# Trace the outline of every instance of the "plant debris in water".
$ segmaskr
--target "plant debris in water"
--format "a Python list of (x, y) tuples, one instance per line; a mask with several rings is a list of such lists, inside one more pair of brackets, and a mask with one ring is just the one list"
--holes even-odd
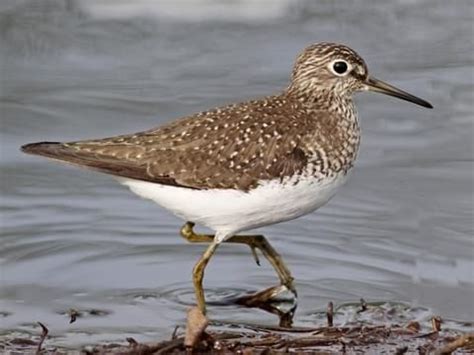
[[(384, 304), (368, 304), (362, 299), (354, 313), (358, 315), (366, 314), (364, 320), (353, 320), (337, 326), (335, 315), (339, 310), (330, 302), (325, 313), (327, 322), (324, 326), (310, 327), (288, 327), (232, 323), (222, 324), (209, 321), (196, 307), (189, 310), (186, 330), (176, 326), (169, 340), (153, 343), (142, 343), (130, 337), (125, 339), (123, 343), (112, 343), (85, 347), (81, 353), (90, 355), (163, 354), (272, 354), (299, 353), (336, 354), (362, 354), (366, 353), (379, 354), (385, 353), (396, 354), (474, 354), (474, 333), (468, 333), (457, 330), (442, 329), (443, 322), (440, 317), (434, 316), (429, 321), (422, 324), (417, 320), (407, 320), (403, 323), (399, 322), (402, 317), (397, 317), (397, 312), (401, 312), (401, 308), (389, 307)], [(40, 322), (41, 334), (32, 339), (26, 338), (17, 338), (0, 340), (0, 352), (12, 354), (34, 353), (39, 354), (69, 354), (70, 350), (56, 348), (48, 345), (48, 328)], [(367, 322), (370, 315), (388, 314), (389, 318), (384, 318), (384, 324)]]
[(251, 331), (206, 331), (201, 333), (200, 339), (195, 339), (192, 346), (187, 342), (185, 336), (178, 336), (170, 340), (152, 344), (131, 343), (126, 346), (115, 344), (97, 346), (89, 350), (86, 354), (123, 354), (188, 354), (192, 353), (201, 354), (277, 354), (305, 352), (309, 353), (330, 354), (390, 353), (395, 354), (450, 354), (455, 351), (462, 353), (472, 353), (474, 349), (474, 333), (461, 335), (450, 332), (433, 331), (426, 333), (420, 333), (412, 326), (400, 326), (396, 325), (378, 326), (324, 327), (303, 329), (299, 328), (295, 331), (287, 329), (268, 331), (264, 329)]

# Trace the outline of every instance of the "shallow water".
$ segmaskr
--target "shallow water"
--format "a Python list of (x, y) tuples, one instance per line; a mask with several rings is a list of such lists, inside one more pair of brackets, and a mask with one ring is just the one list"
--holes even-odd
[[(349, 182), (327, 206), (306, 217), (260, 230), (283, 255), (295, 277), (300, 298), (294, 324), (321, 322), (319, 314), (330, 300), (338, 304), (359, 300), (402, 302), (413, 307), (412, 316), (437, 314), (460, 323), (474, 319), (473, 170), (473, 3), (467, 0), (456, 2), (456, 6), (440, 0), (377, 2), (342, 2), (280, 1), (266, 2), (238, 1), (226, 6), (217, 1), (195, 1), (179, 7), (168, 1), (155, 6), (146, 1), (111, 5), (106, 1), (10, 1), (0, 3), (1, 226), (0, 249), (0, 332), (39, 333), (34, 321), (46, 323), (57, 344), (72, 346), (105, 340), (123, 340), (128, 333), (138, 340), (167, 337), (175, 325), (184, 323), (186, 308), (194, 302), (190, 273), (204, 246), (187, 244), (177, 234), (182, 222), (152, 203), (139, 199), (107, 176), (80, 170), (21, 154), (17, 148), (24, 143), (43, 140), (66, 140), (108, 136), (146, 129), (171, 119), (217, 105), (272, 93), (286, 86), (294, 56), (309, 43), (331, 40), (347, 43), (365, 57), (373, 74), (434, 103), (434, 111), (378, 95), (361, 94), (356, 98), (364, 134), (358, 164)], [(246, 246), (227, 245), (221, 248), (206, 272), (205, 286), (210, 300), (218, 300), (271, 286), (277, 281), (270, 265), (256, 266)], [(213, 320), (277, 324), (276, 316), (235, 306), (211, 306)], [(73, 307), (84, 314), (70, 326), (66, 312)]]

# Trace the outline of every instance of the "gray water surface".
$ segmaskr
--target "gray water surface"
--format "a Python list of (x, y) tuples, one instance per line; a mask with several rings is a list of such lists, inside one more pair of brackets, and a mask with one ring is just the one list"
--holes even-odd
[[(469, 1), (346, 1), (237, 1), (227, 4), (217, 1), (162, 2), (54, 1), (10, 1), (0, 3), (1, 227), (0, 248), (0, 332), (37, 333), (36, 320), (47, 324), (56, 344), (74, 346), (107, 340), (123, 340), (127, 334), (143, 340), (169, 337), (175, 325), (184, 323), (186, 309), (194, 302), (190, 271), (205, 246), (188, 244), (177, 235), (182, 222), (151, 202), (136, 197), (109, 177), (21, 154), (17, 148), (27, 142), (85, 139), (140, 131), (200, 110), (278, 91), (286, 87), (294, 58), (306, 45), (321, 41), (339, 41), (352, 46), (367, 60), (371, 73), (435, 104), (432, 111), (376, 94), (358, 94), (357, 100), (363, 133), (360, 157), (350, 180), (326, 207), (297, 220), (261, 229), (284, 258), (297, 280), (299, 303), (294, 324), (314, 324), (329, 300), (339, 304), (358, 300), (400, 302), (429, 314), (438, 314), (447, 320), (466, 321), (474, 320), (473, 169), (473, 3)], [(246, 246), (223, 245), (206, 271), (205, 286), (211, 301), (269, 287), (278, 281), (267, 262), (256, 266)], [(276, 316), (261, 311), (229, 306), (210, 306), (212, 319), (277, 324)], [(67, 311), (74, 307), (85, 314), (73, 324), (68, 324)]]

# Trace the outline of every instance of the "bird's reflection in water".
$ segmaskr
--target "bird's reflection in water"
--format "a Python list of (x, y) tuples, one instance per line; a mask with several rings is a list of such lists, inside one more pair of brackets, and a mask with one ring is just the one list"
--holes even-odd
[(236, 297), (231, 297), (215, 302), (208, 302), (208, 304), (221, 305), (230, 305), (235, 304), (251, 308), (258, 308), (278, 316), (279, 320), (278, 327), (287, 328), (291, 328), (293, 323), (293, 319), (297, 306), (297, 296), (285, 286), (277, 285), (278, 286), (273, 286), (258, 292)]

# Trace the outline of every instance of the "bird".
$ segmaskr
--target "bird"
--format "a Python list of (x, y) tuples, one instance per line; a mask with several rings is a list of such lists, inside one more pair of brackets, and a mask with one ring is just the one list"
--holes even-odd
[[(369, 91), (385, 94), (428, 108), (434, 108), (430, 103), (369, 75), (366, 63), (357, 52), (343, 44), (324, 42), (309, 45), (297, 56), (288, 86), (277, 94), (211, 109), (184, 117), (145, 131), (106, 138), (63, 142), (42, 142), (27, 144), (20, 148), (23, 152), (44, 157), (111, 175), (137, 195), (155, 202), (184, 220), (180, 233), (188, 242), (210, 244), (194, 266), (192, 275), (197, 305), (202, 313), (207, 314), (203, 282), (205, 268), (221, 243), (226, 242), (247, 244), (258, 263), (258, 249), (276, 270), (281, 285), (296, 294), (293, 277), (280, 254), (272, 247), (265, 236), (239, 234), (245, 231), (294, 219), (314, 211), (328, 202), (348, 179), (358, 153), (360, 138), (360, 126), (352, 95), (358, 92)], [(215, 234), (201, 234), (194, 231), (195, 224), (210, 228)]]

